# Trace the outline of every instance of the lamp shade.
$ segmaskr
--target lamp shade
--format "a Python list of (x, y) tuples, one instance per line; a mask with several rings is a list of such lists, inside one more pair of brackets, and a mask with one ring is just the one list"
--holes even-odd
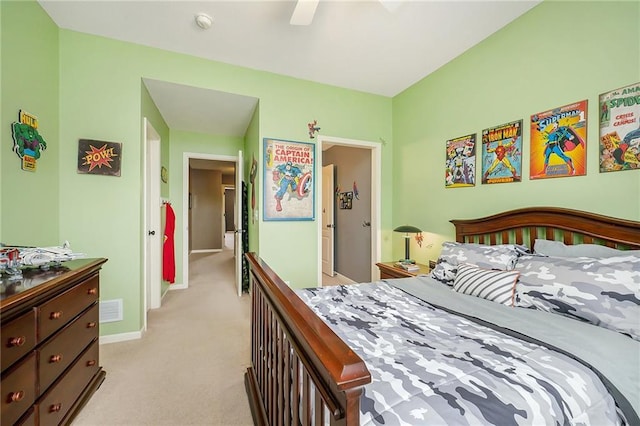
[(419, 233), (423, 231), (422, 230), (414, 226), (408, 225), (402, 225), (395, 228), (394, 232), (415, 233)]

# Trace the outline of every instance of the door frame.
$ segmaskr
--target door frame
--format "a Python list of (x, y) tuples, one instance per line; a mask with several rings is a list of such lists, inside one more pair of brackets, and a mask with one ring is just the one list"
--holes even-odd
[[(323, 135), (317, 135), (317, 146), (320, 148), (316, 154), (316, 158), (317, 164), (323, 165), (322, 156), (324, 143), (334, 146), (346, 146), (371, 150), (371, 225), (370, 229), (371, 233), (371, 278), (373, 282), (379, 279), (379, 270), (375, 264), (380, 261), (381, 255), (381, 181), (382, 145), (376, 142), (350, 139)], [(318, 272), (317, 277), (318, 286), (321, 286), (322, 280), (322, 225), (321, 220), (318, 220), (317, 231), (318, 248), (317, 265)], [(318, 200), (316, 206), (316, 217), (321, 217), (322, 201), (321, 181), (323, 177), (319, 174), (316, 188), (321, 188), (317, 192)]]
[[(160, 178), (161, 158), (161, 137), (147, 118), (143, 116), (143, 141), (144, 145), (143, 166), (144, 173), (143, 178), (143, 215), (144, 221), (143, 230), (143, 284), (143, 331), (147, 330), (147, 314), (150, 309), (158, 309), (161, 305), (161, 294), (162, 282), (161, 275), (162, 254), (160, 237), (162, 233), (161, 226), (161, 213), (160, 180), (151, 178), (155, 176)], [(151, 240), (156, 241), (158, 245), (157, 249), (152, 249)], [(153, 236), (149, 235), (149, 231), (156, 232)], [(150, 273), (154, 267), (157, 271)]]
[[(325, 246), (324, 237), (325, 233), (329, 233), (329, 239), (331, 247), (329, 249), (329, 257), (330, 277), (335, 277), (335, 201), (334, 197), (330, 197), (331, 199), (326, 203), (330, 206), (331, 212), (324, 213), (326, 201), (324, 195), (326, 190), (333, 195), (335, 192), (335, 165), (332, 163), (321, 166), (322, 180), (318, 183), (321, 189), (319, 192), (323, 194), (318, 201), (321, 203), (321, 210), (322, 216), (320, 217), (321, 225), (321, 236), (322, 240), (321, 247), (321, 258), (322, 274), (328, 275), (325, 269), (324, 258)], [(326, 179), (325, 172), (325, 168), (330, 168), (330, 178)], [(331, 215), (330, 220), (324, 221), (327, 213)], [(330, 180), (331, 188), (327, 187), (327, 180)]]
[[(235, 163), (236, 177), (238, 172), (239, 157), (235, 156), (187, 152), (183, 152), (183, 168), (182, 205), (182, 231), (183, 235), (182, 242), (182, 284), (170, 286), (170, 290), (185, 289), (189, 287), (189, 222), (188, 218), (189, 212), (189, 159), (213, 160), (231, 162)], [(236, 192), (236, 199), (241, 192)]]

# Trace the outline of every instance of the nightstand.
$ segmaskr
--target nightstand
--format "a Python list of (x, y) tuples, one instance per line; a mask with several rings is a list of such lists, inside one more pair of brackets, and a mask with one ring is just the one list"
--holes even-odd
[(396, 262), (382, 262), (376, 264), (380, 271), (380, 278), (385, 279), (402, 278), (411, 277), (423, 274), (429, 274), (431, 269), (426, 265), (416, 263), (420, 270), (412, 271), (405, 270), (400, 267), (395, 265)]

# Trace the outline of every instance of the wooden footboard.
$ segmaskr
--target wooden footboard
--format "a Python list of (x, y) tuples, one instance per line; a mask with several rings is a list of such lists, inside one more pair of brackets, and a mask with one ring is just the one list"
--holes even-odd
[(265, 262), (253, 253), (247, 253), (251, 274), (252, 309), (251, 326), (251, 364), (245, 375), (245, 383), (255, 425), (343, 425), (354, 426), (359, 424), (360, 398), (364, 385), (371, 381), (370, 374), (361, 358), (350, 349), (270, 268)]

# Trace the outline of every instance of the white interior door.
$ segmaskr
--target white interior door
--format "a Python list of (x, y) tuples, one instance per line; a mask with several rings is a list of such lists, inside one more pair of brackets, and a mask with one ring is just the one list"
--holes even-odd
[(334, 213), (334, 203), (335, 199), (334, 192), (334, 165), (330, 164), (322, 168), (322, 272), (327, 275), (334, 277), (334, 234), (335, 230)]
[(146, 119), (144, 120), (146, 149), (145, 193), (146, 226), (144, 228), (146, 242), (145, 247), (145, 312), (151, 309), (155, 309), (161, 307), (161, 256), (162, 236), (161, 223), (160, 174), (161, 163), (160, 152), (160, 136)]
[(242, 198), (243, 190), (242, 186), (243, 176), (243, 152), (239, 150), (236, 164), (235, 177), (235, 206), (234, 210), (235, 216), (235, 231), (234, 235), (235, 243), (234, 247), (235, 259), (235, 276), (238, 296), (241, 296), (242, 292), (242, 259), (243, 255), (242, 246), (242, 239), (244, 231), (242, 227)]

